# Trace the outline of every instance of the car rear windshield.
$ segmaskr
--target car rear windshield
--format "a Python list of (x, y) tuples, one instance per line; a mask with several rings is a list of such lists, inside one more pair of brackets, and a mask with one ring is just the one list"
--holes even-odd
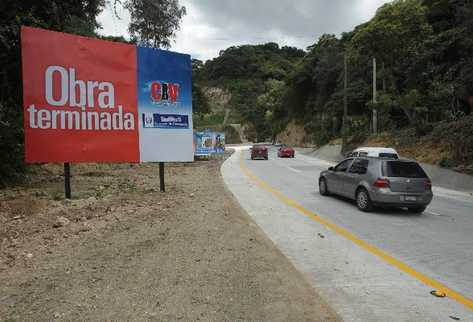
[(427, 176), (426, 174), (419, 164), (415, 162), (395, 161), (388, 161), (383, 163), (383, 175), (389, 177), (395, 177), (418, 178), (426, 178)]
[(398, 155), (394, 153), (379, 153), (379, 157), (384, 158), (399, 159)]

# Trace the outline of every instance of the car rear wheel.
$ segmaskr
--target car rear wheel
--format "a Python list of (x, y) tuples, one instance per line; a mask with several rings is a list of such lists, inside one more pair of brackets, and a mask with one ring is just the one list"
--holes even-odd
[(425, 211), (426, 207), (409, 207), (408, 210), (410, 212), (417, 213), (421, 213)]
[(331, 193), (329, 193), (326, 181), (324, 178), (321, 178), (319, 181), (319, 193), (324, 196), (327, 196)]
[(356, 198), (356, 202), (357, 206), (361, 211), (368, 212), (372, 210), (373, 206), (367, 190), (365, 188), (361, 188), (357, 190)]

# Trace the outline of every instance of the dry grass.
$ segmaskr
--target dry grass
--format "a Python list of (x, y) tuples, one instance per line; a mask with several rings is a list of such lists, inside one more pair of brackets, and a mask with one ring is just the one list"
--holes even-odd
[(401, 156), (416, 160), (420, 162), (433, 164), (437, 164), (443, 160), (448, 159), (451, 154), (449, 146), (441, 141), (436, 143), (432, 142), (412, 141), (409, 145), (408, 141), (401, 145), (400, 140), (396, 140), (394, 136), (384, 134), (380, 136), (373, 137), (369, 137), (363, 145), (375, 147), (392, 147), (396, 149)]

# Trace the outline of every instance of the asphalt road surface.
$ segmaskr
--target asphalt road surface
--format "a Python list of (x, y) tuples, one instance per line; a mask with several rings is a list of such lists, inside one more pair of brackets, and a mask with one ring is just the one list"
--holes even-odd
[[(346, 321), (446, 321), (450, 320), (473, 321), (473, 197), (443, 189), (434, 189), (434, 199), (423, 214), (413, 214), (401, 209), (379, 210), (369, 213), (360, 212), (353, 202), (339, 197), (324, 197), (319, 194), (317, 182), (320, 171), (327, 169), (331, 163), (297, 153), (294, 159), (282, 159), (277, 157), (276, 148), (270, 147), (269, 160), (250, 160), (248, 149), (238, 149), (234, 156), (225, 163), (222, 172), (226, 183), (246, 210), (273, 241), (325, 296), (325, 298)], [(424, 281), (425, 277), (454, 291), (455, 295), (445, 298), (437, 298), (428, 293), (434, 288)], [(348, 232), (341, 234), (300, 213), (302, 208)], [(359, 241), (375, 248), (374, 252), (355, 245)], [(391, 256), (401, 268), (389, 263)], [(356, 242), (343, 235), (354, 234)], [(379, 249), (383, 254), (376, 254)]]

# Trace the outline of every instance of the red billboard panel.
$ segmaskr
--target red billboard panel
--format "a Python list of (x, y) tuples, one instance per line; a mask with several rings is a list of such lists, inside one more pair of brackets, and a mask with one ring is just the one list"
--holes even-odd
[(22, 53), (25, 144), (25, 161), (29, 163), (40, 162), (140, 162), (139, 144), (139, 122), (137, 112), (137, 59), (135, 46), (26, 27), (22, 27), (21, 35)]

